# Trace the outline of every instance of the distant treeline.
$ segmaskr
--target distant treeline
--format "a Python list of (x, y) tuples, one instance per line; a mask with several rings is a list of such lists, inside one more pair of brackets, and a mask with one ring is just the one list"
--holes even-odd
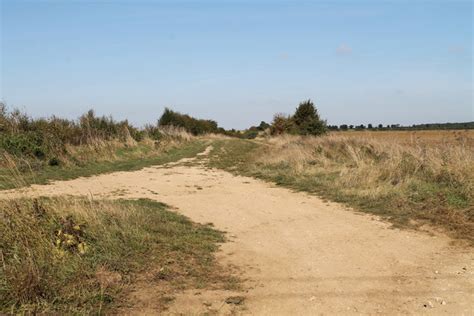
[(276, 135), (285, 133), (303, 135), (322, 135), (328, 130), (338, 131), (355, 130), (432, 130), (455, 129), (474, 129), (474, 122), (421, 124), (409, 126), (403, 126), (399, 124), (385, 125), (380, 124), (376, 125), (327, 125), (325, 120), (322, 120), (316, 108), (311, 100), (300, 102), (293, 115), (276, 114), (271, 124), (262, 121), (258, 126), (253, 126), (243, 131), (233, 129), (229, 130), (219, 127), (216, 121), (207, 119), (199, 119), (166, 108), (156, 124), (147, 125), (143, 128), (138, 128), (130, 124), (127, 120), (117, 121), (109, 116), (97, 116), (92, 109), (75, 120), (64, 119), (53, 116), (49, 118), (33, 118), (19, 110), (7, 111), (6, 106), (0, 103), (0, 153), (5, 152), (16, 156), (37, 158), (52, 164), (58, 163), (56, 157), (66, 151), (66, 146), (89, 145), (102, 141), (117, 140), (122, 142), (137, 141), (148, 138), (158, 141), (163, 137), (160, 128), (164, 126), (172, 126), (179, 127), (194, 135), (200, 135), (212, 133), (235, 137), (251, 139), (261, 135)]
[(474, 122), (462, 122), (460, 123), (438, 123), (420, 124), (416, 124), (409, 126), (405, 126), (398, 124), (394, 124), (386, 125), (380, 124), (376, 125), (368, 124), (367, 126), (363, 124), (359, 125), (351, 125), (343, 124), (338, 126), (336, 125), (328, 125), (328, 130), (339, 130), (343, 131), (350, 130), (410, 130), (453, 130), (470, 129), (474, 129)]
[(252, 139), (258, 136), (259, 133), (267, 131), (273, 135), (283, 134), (283, 133), (303, 135), (319, 135), (324, 134), (327, 130), (325, 121), (321, 119), (316, 108), (311, 100), (300, 102), (293, 115), (276, 114), (271, 124), (262, 121), (259, 126), (253, 126), (244, 131), (228, 130), (218, 126), (217, 122), (212, 120), (198, 119), (187, 114), (183, 114), (166, 108), (159, 121), (158, 126), (170, 126), (180, 127), (195, 135), (207, 134), (208, 133), (222, 134), (233, 137)]
[(158, 122), (158, 126), (171, 126), (184, 128), (185, 130), (194, 135), (200, 135), (208, 133), (225, 133), (225, 130), (223, 128), (219, 128), (217, 122), (212, 120), (200, 119), (195, 118), (187, 114), (183, 114), (172, 110), (166, 107), (164, 111)]
[[(164, 112), (158, 121), (159, 127), (170, 126), (179, 127), (196, 136), (211, 133), (216, 134), (220, 134), (232, 137), (245, 138), (255, 138), (259, 131), (265, 130), (261, 127), (257, 128), (251, 128), (244, 131), (240, 131), (233, 129), (227, 130), (218, 126), (217, 122), (213, 120), (195, 118), (189, 115), (174, 111), (168, 108), (165, 108)], [(269, 127), (268, 123), (262, 122), (263, 126)]]
[(212, 120), (198, 119), (186, 114), (179, 113), (167, 108), (159, 120), (159, 126), (164, 126), (171, 125), (183, 128), (187, 131), (195, 135), (200, 135), (208, 133), (222, 134), (233, 137), (252, 139), (263, 133), (274, 135), (284, 134), (311, 135), (321, 135), (325, 133), (329, 130), (334, 131), (361, 130), (431, 130), (454, 129), (474, 129), (474, 122), (456, 123), (441, 123), (421, 124), (409, 126), (403, 126), (399, 124), (394, 124), (386, 125), (380, 124), (376, 125), (370, 124), (352, 125), (346, 124), (338, 125), (327, 125), (326, 121), (321, 118), (314, 104), (311, 100), (307, 100), (300, 103), (297, 107), (293, 115), (288, 115), (280, 113), (275, 114), (273, 120), (270, 124), (262, 120), (258, 126), (252, 126), (246, 130), (240, 131), (232, 129), (228, 130), (218, 126), (217, 122)]

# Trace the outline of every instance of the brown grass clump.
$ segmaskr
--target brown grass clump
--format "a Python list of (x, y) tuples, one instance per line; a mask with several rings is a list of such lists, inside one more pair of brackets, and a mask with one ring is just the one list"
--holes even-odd
[(160, 126), (158, 130), (159, 130), (162, 135), (171, 139), (182, 141), (190, 141), (194, 136), (183, 128), (170, 125), (166, 125), (168, 126)]

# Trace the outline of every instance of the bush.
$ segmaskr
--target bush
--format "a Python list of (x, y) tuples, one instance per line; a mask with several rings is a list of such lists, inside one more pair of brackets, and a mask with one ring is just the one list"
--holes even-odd
[(264, 131), (272, 126), (264, 121), (261, 121), (260, 125), (256, 128), (260, 131)]
[(160, 119), (158, 125), (161, 126), (169, 126), (182, 127), (188, 132), (194, 135), (200, 135), (208, 133), (219, 133), (220, 131), (216, 122), (212, 120), (197, 119), (186, 114), (182, 114), (178, 112), (173, 111), (168, 108), (166, 108)]
[(242, 138), (249, 139), (255, 139), (258, 135), (258, 131), (252, 130), (248, 130), (243, 133)]
[(286, 116), (282, 114), (276, 114), (272, 123), (271, 128), (272, 135), (286, 133), (304, 135), (319, 135), (324, 134), (327, 130), (326, 122), (321, 119), (312, 101), (308, 99), (307, 101), (301, 102), (297, 108), (293, 116)]
[(45, 150), (43, 142), (43, 137), (37, 133), (27, 132), (22, 134), (2, 135), (0, 137), (0, 148), (1, 148), (8, 153), (17, 156), (26, 156), (31, 158), (35, 158), (42, 159), (45, 157)]
[(58, 118), (57, 117), (34, 119), (23, 113), (17, 110), (10, 112), (7, 111), (5, 105), (0, 103), (0, 151), (14, 156), (18, 158), (37, 159), (47, 162), (51, 165), (51, 160), (55, 166), (54, 160), (64, 155), (67, 151), (67, 145), (77, 146), (80, 145), (96, 145), (102, 141), (118, 140), (123, 143), (129, 143), (130, 137), (137, 141), (143, 140), (146, 132), (130, 125), (127, 120), (118, 122), (109, 117), (97, 117), (92, 109), (82, 116), (77, 121)]
[(294, 123), (291, 117), (280, 113), (275, 115), (271, 126), (271, 131), (272, 135), (279, 135), (285, 133), (293, 133), (294, 129)]
[(145, 128), (145, 132), (149, 138), (154, 140), (156, 141), (160, 140), (163, 136), (162, 132), (159, 130), (158, 126), (150, 125), (146, 125)]

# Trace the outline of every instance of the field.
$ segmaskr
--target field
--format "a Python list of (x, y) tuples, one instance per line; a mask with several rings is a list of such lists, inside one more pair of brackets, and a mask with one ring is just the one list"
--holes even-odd
[(430, 130), (408, 131), (370, 131), (367, 130), (363, 131), (355, 131), (331, 132), (335, 135), (341, 134), (347, 137), (365, 138), (371, 140), (379, 140), (389, 142), (409, 144), (444, 144), (457, 143), (455, 144), (463, 143), (470, 146), (473, 146), (474, 138), (474, 130)]
[[(99, 146), (70, 146), (60, 165), (42, 164), (41, 160), (5, 154), (0, 171), (1, 199), (0, 248), (3, 268), (0, 276), (1, 312), (6, 313), (192, 313), (244, 313), (248, 309), (258, 314), (268, 312), (266, 305), (284, 311), (341, 313), (353, 305), (360, 311), (370, 313), (383, 304), (386, 313), (422, 313), (426, 306), (439, 299), (439, 311), (455, 314), (469, 310), (468, 295), (474, 284), (468, 280), (474, 236), (474, 131), (363, 131), (333, 132), (321, 137), (287, 135), (271, 136), (265, 135), (249, 140), (216, 135), (192, 136), (183, 131), (174, 131), (157, 142), (147, 138), (126, 145), (118, 140), (105, 141)], [(451, 280), (450, 294), (442, 290), (445, 285), (441, 280), (425, 278), (435, 269)], [(364, 302), (349, 288), (357, 288), (371, 298)], [(346, 286), (338, 295), (331, 295), (334, 284)], [(310, 294), (317, 285), (323, 289), (321, 294)], [(397, 288), (408, 294), (394, 294)], [(415, 290), (420, 287), (428, 289), (422, 293)]]

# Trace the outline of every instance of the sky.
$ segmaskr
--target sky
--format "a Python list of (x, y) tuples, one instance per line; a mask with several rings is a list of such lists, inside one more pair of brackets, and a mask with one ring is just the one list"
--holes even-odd
[(323, 117), (331, 124), (402, 124), (473, 121), (473, 3), (469, 1), (443, 0), (353, 1), (261, 1), (257, 0), (239, 1), (211, 0), (175, 1), (44, 1), (0, 0), (0, 99), (10, 108), (19, 108), (36, 117), (55, 115), (74, 119), (92, 107), (98, 113), (128, 120), (137, 125), (156, 122), (165, 107), (202, 118), (215, 119), (222, 127), (241, 129), (271, 120), (275, 113), (291, 114), (301, 100), (312, 99)]

